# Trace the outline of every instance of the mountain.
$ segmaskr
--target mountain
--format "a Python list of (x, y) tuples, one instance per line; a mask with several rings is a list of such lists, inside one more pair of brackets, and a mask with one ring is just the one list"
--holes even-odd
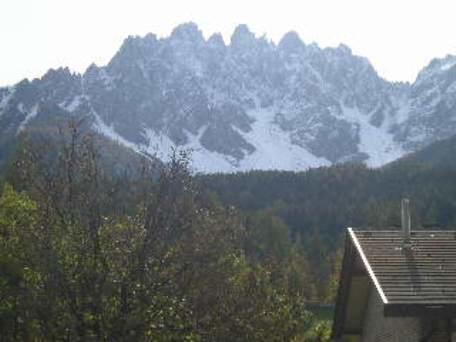
[(84, 74), (76, 74), (65, 68), (51, 70), (40, 79), (22, 81), (14, 86), (0, 89), (0, 153), (6, 150), (20, 131), (38, 129), (53, 129), (55, 122), (63, 119), (84, 117), (95, 131), (138, 152), (144, 151), (166, 161), (170, 148), (177, 147), (192, 149), (194, 169), (205, 172), (226, 172), (257, 169), (299, 170), (349, 161), (361, 161), (372, 167), (380, 166), (456, 133), (456, 56), (434, 60), (422, 70), (414, 83), (391, 83), (381, 78), (366, 58), (355, 56), (347, 46), (321, 49), (317, 44), (305, 44), (295, 32), (288, 33), (276, 44), (263, 37), (257, 37), (243, 24), (236, 28), (228, 45), (218, 33), (206, 40), (194, 23), (177, 26), (168, 38), (158, 38), (152, 34), (141, 37), (128, 37), (106, 67), (91, 65)]
[(456, 170), (456, 161), (454, 157), (456, 154), (456, 135), (449, 138), (435, 142), (414, 153), (410, 154), (387, 165), (388, 168), (404, 164), (409, 165), (422, 165), (434, 168), (450, 169)]

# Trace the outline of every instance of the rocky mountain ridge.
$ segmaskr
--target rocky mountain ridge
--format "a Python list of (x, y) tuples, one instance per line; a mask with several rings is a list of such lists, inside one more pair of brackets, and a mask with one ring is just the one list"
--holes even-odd
[(298, 170), (348, 161), (362, 161), (371, 166), (380, 166), (405, 154), (456, 134), (456, 56), (434, 60), (421, 71), (414, 83), (391, 83), (381, 78), (366, 58), (355, 56), (347, 46), (323, 49), (314, 44), (305, 44), (295, 32), (287, 33), (277, 45), (263, 37), (257, 37), (244, 25), (237, 26), (228, 45), (218, 33), (206, 40), (195, 24), (187, 23), (177, 27), (168, 38), (158, 38), (152, 34), (141, 37), (128, 37), (109, 63), (102, 67), (91, 65), (82, 76), (64, 68), (50, 71), (40, 79), (22, 81), (14, 86), (0, 89), (0, 150), (22, 131), (28, 129), (51, 129), (56, 119), (71, 117), (85, 117), (90, 120), (92, 129), (139, 152), (147, 152), (165, 160), (173, 146), (192, 149), (194, 169), (205, 172), (226, 172), (256, 169)]

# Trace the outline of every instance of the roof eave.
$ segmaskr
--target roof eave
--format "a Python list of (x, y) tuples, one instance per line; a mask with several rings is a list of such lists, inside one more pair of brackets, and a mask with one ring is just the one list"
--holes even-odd
[(440, 304), (426, 303), (390, 303), (384, 305), (384, 313), (385, 317), (424, 317), (447, 318), (456, 317), (456, 303), (444, 303)]

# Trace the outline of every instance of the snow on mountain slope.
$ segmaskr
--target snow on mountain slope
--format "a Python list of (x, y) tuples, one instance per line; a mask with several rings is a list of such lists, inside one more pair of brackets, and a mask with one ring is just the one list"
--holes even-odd
[(145, 152), (164, 161), (169, 160), (172, 149), (183, 149), (191, 152), (192, 166), (196, 171), (208, 173), (221, 172), (230, 172), (254, 170), (285, 170), (296, 171), (303, 170), (313, 167), (326, 166), (332, 164), (328, 161), (314, 156), (301, 147), (291, 143), (289, 136), (273, 123), (274, 114), (272, 110), (251, 111), (249, 114), (256, 119), (249, 133), (239, 132), (247, 141), (256, 146), (256, 150), (240, 162), (228, 156), (208, 150), (201, 145), (200, 140), (203, 133), (207, 127), (202, 127), (196, 135), (187, 132), (188, 143), (177, 147), (166, 135), (157, 133), (147, 128), (143, 134), (147, 140), (147, 144), (133, 144), (123, 138), (110, 127), (98, 119), (96, 126), (98, 132), (115, 141), (140, 153)]
[(323, 158), (318, 158), (302, 147), (292, 143), (289, 135), (274, 123), (275, 113), (275, 108), (270, 108), (266, 109), (257, 109), (249, 111), (248, 114), (255, 120), (250, 131), (246, 133), (238, 132), (250, 143), (257, 149), (240, 162), (238, 169), (243, 171), (255, 169), (270, 170), (294, 170), (292, 171), (303, 170), (312, 167), (330, 165), (329, 161)]
[[(229, 172), (255, 170), (282, 170), (297, 171), (315, 167), (332, 165), (330, 161), (315, 156), (301, 146), (292, 143), (289, 135), (274, 123), (275, 112), (273, 108), (248, 111), (248, 114), (255, 120), (249, 133), (239, 132), (246, 141), (255, 146), (256, 150), (240, 161), (225, 155), (208, 150), (201, 145), (200, 140), (206, 127), (202, 127), (196, 136), (188, 132), (188, 144), (178, 146), (166, 135), (157, 133), (147, 128), (144, 133), (148, 144), (133, 144), (123, 138), (99, 119), (97, 119), (97, 130), (106, 136), (122, 144), (139, 152), (146, 152), (164, 161), (168, 160), (172, 149), (180, 148), (191, 152), (192, 160), (192, 166), (198, 171), (209, 173), (218, 172)], [(369, 166), (375, 167), (383, 165), (402, 156), (405, 152), (393, 140), (392, 134), (383, 129), (379, 129), (369, 124), (368, 119), (363, 117), (358, 110), (344, 107), (344, 117), (359, 127), (360, 142), (359, 151), (365, 153), (370, 157), (366, 161)]]
[(11, 98), (13, 97), (14, 93), (14, 87), (12, 88), (8, 88), (0, 89), (0, 117), (7, 106)]
[(364, 153), (369, 157), (366, 161), (368, 166), (375, 167), (381, 166), (401, 157), (405, 152), (400, 145), (394, 141), (394, 136), (389, 130), (387, 121), (379, 127), (373, 126), (370, 122), (371, 117), (364, 115), (356, 108), (349, 108), (341, 104), (343, 112), (343, 117), (347, 120), (355, 124), (359, 129), (359, 152)]
[(30, 111), (26, 112), (23, 107), (22, 103), (20, 103), (18, 107), (18, 108), (25, 116), (24, 120), (20, 123), (18, 130), (18, 133), (25, 129), (25, 128), (30, 120), (32, 120), (38, 114), (39, 106), (38, 104), (34, 105), (32, 109)]

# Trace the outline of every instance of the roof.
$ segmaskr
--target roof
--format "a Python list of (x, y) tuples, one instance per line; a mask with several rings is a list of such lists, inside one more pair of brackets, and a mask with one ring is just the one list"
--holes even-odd
[(349, 234), (380, 296), (385, 304), (456, 304), (456, 231), (411, 231), (411, 249), (402, 249), (402, 234), (401, 230), (393, 231), (355, 231), (349, 228)]
[(456, 317), (456, 231), (411, 231), (411, 247), (403, 249), (402, 230), (379, 231), (355, 230), (348, 228), (333, 324), (332, 337), (337, 338), (344, 336), (360, 336), (362, 329), (363, 319), (371, 291), (376, 291), (384, 305), (383, 312), (384, 316), (409, 317), (417, 316), (448, 317)]

